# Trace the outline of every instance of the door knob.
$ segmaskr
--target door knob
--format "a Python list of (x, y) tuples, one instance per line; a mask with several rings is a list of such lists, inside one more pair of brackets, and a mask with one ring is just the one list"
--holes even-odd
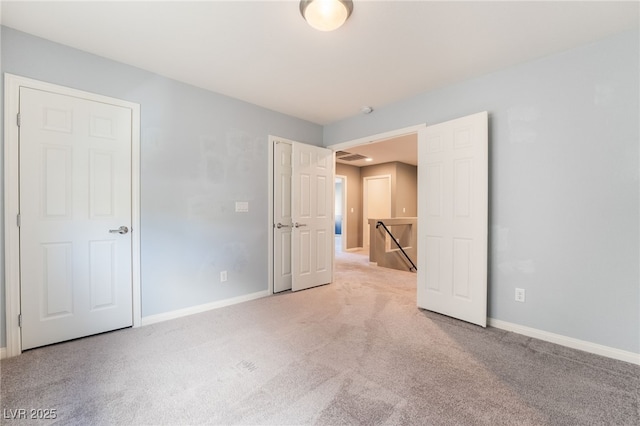
[(280, 229), (283, 228), (287, 228), (291, 226), (289, 225), (284, 225), (280, 223), (279, 222), (276, 226), (276, 228)]
[(109, 230), (109, 233), (116, 233), (123, 234), (127, 234), (129, 231), (128, 227), (124, 226), (121, 226), (117, 229), (115, 229)]
[(306, 225), (308, 224), (297, 223), (297, 222), (294, 224), (295, 228), (304, 227), (308, 226)]

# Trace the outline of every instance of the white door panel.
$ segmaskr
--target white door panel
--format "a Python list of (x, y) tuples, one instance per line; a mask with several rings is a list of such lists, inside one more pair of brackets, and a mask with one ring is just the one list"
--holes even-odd
[(292, 271), (291, 267), (292, 253), (292, 219), (291, 215), (292, 205), (291, 191), (292, 169), (292, 144), (282, 141), (276, 141), (274, 148), (274, 267), (274, 293), (292, 289)]
[(419, 187), (424, 189), (419, 198), (420, 236), (419, 246), (425, 255), (419, 256), (418, 281), (418, 306), (430, 310), (486, 327), (487, 283), (488, 186), (488, 114), (484, 112), (428, 127), (419, 132)]
[(292, 190), (293, 220), (292, 267), (292, 287), (294, 291), (329, 283), (332, 279), (333, 254), (334, 216), (333, 204), (334, 200), (334, 159), (332, 151), (327, 149), (298, 143), (293, 143), (293, 181)]
[(20, 230), (22, 341), (22, 348), (26, 349), (133, 325), (131, 234), (109, 233), (121, 226), (131, 227), (131, 109), (23, 87), (20, 91), (20, 204), (21, 226)]

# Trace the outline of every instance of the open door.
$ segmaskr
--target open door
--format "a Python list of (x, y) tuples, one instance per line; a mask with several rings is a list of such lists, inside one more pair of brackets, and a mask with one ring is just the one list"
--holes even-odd
[(292, 143), (276, 140), (274, 146), (274, 199), (273, 203), (274, 211), (273, 239), (274, 269), (274, 293), (291, 290), (292, 286), (292, 271), (291, 266), (292, 246), (292, 193), (291, 189), (292, 171)]
[(330, 283), (333, 275), (334, 229), (334, 156), (332, 150), (299, 143), (293, 143), (292, 182), (292, 215), (293, 221), (292, 244), (292, 290), (296, 291)]
[(419, 307), (485, 327), (487, 315), (488, 174), (488, 116), (487, 111), (428, 127), (419, 131), (418, 153), (419, 215), (419, 259), (417, 297)]

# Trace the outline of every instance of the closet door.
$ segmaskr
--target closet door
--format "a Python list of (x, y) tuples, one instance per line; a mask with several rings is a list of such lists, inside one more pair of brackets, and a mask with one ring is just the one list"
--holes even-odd
[(293, 219), (292, 268), (293, 272), (292, 281), (292, 289), (296, 291), (330, 283), (333, 277), (334, 231), (334, 156), (332, 151), (324, 148), (298, 143), (293, 143), (292, 187)]
[(487, 253), (488, 231), (488, 115), (486, 111), (466, 117), (427, 127), (419, 132), (418, 154), (419, 189), (419, 236), (418, 301), (419, 307), (486, 327), (487, 309)]

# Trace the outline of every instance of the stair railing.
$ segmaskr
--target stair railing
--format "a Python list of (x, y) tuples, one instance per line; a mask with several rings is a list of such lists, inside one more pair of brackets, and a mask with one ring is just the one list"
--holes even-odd
[(376, 229), (380, 226), (384, 227), (383, 228), (391, 238), (402, 253), (412, 266), (408, 269), (411, 271), (416, 271), (417, 273), (417, 267), (405, 251), (401, 246), (395, 237), (387, 227), (382, 221), (378, 221), (376, 225)]

